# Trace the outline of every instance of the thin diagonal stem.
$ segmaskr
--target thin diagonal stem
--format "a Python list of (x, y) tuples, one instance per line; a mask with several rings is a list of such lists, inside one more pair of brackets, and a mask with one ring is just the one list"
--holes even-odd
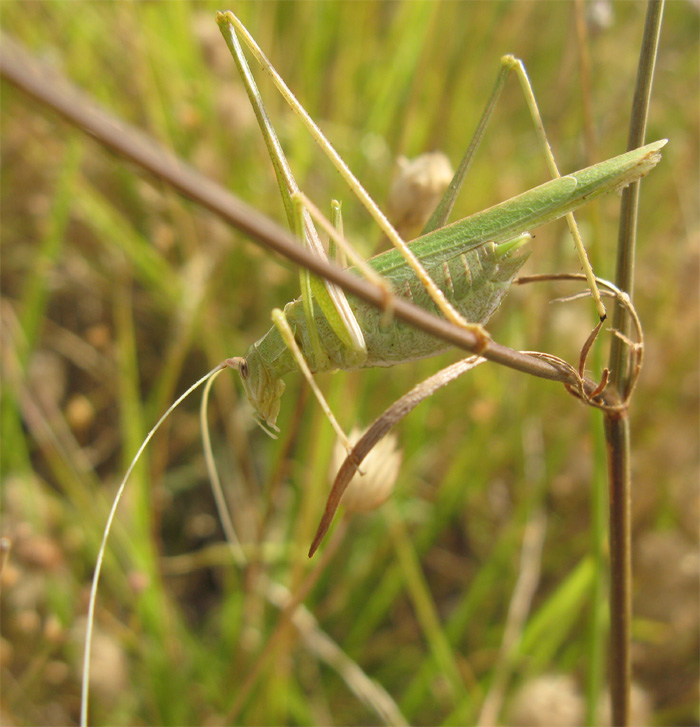
[[(157, 144), (141, 131), (109, 115), (63, 78), (37, 61), (16, 42), (4, 34), (0, 34), (0, 75), (31, 97), (50, 108), (109, 148), (171, 186), (238, 229), (256, 242), (338, 285), (344, 289), (380, 309), (386, 309), (387, 300), (385, 291), (346, 271), (321, 259), (302, 247), (290, 233)], [(570, 370), (549, 360), (522, 353), (492, 341), (482, 351), (483, 341), (471, 331), (454, 325), (406, 301), (395, 298), (390, 302), (394, 316), (471, 353), (478, 350), (487, 359), (538, 377), (576, 386), (578, 382)], [(592, 392), (595, 384), (590, 382)]]

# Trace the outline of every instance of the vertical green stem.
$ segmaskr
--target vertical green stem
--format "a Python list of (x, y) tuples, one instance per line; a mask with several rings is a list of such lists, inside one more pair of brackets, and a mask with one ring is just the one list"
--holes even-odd
[[(644, 145), (646, 127), (663, 13), (664, 0), (649, 0), (647, 15), (638, 69), (627, 148), (630, 150)], [(622, 194), (620, 222), (618, 233), (617, 264), (615, 282), (618, 287), (632, 298), (637, 219), (640, 183), (637, 181), (625, 188)], [(616, 336), (613, 340), (610, 360), (611, 382), (618, 390), (624, 400), (627, 386), (628, 363), (625, 344)], [(622, 305), (616, 304), (613, 317), (613, 328), (623, 333), (628, 332), (628, 317)]]
[[(622, 412), (607, 412), (605, 418), (610, 496), (611, 624), (610, 681), (612, 724), (623, 727), (629, 724), (629, 698), (631, 678), (630, 650), (631, 628), (631, 493), (629, 420), (626, 407)], [(663, 13), (664, 0), (649, 0), (632, 111), (628, 150), (643, 145)], [(621, 290), (632, 296), (639, 189), (639, 181), (624, 189), (621, 206), (616, 277), (615, 282)], [(623, 341), (616, 337), (612, 343), (610, 359), (611, 385), (617, 392), (622, 403), (627, 399), (629, 380), (629, 362)], [(625, 334), (628, 327), (627, 315), (620, 305), (616, 304), (613, 317), (613, 328)]]

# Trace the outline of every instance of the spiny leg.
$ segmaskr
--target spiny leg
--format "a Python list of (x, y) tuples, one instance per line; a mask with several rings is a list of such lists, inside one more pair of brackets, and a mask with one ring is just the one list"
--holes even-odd
[[(552, 177), (556, 178), (561, 176), (545, 131), (532, 86), (522, 61), (510, 55), (503, 57), (501, 61), (506, 68), (515, 70), (517, 76), (526, 99), (531, 116), (535, 123), (536, 131)], [(606, 319), (607, 315), (586, 250), (583, 244), (573, 212), (566, 214), (567, 222), (573, 241), (599, 316), (601, 321)]]
[(289, 105), (295, 111), (321, 148), (390, 241), (399, 251), (416, 275), (439, 309), (448, 320), (471, 331), (478, 337), (480, 351), (488, 344), (489, 336), (482, 326), (467, 322), (455, 309), (425, 270), (419, 260), (402, 239), (373, 200), (289, 89), (245, 27), (231, 12), (217, 14), (217, 21), (228, 43), (239, 34), (262, 67), (270, 76), (274, 83)]
[[(260, 93), (235, 32), (226, 32), (227, 24), (222, 13), (218, 13), (217, 20), (234, 59), (263, 135), (275, 172), (290, 227), (318, 257), (326, 258), (325, 251), (308, 211), (295, 204), (294, 196), (300, 191), (268, 115)], [(352, 349), (358, 352), (365, 350), (364, 338), (344, 292), (337, 286), (325, 280), (316, 285), (312, 282), (314, 277), (304, 270), (299, 274), (305, 311), (312, 310), (311, 295), (312, 291), (342, 341)], [(307, 321), (312, 329), (316, 324), (311, 316)]]
[[(549, 170), (554, 179), (561, 176), (557, 166), (546, 134), (541, 116), (530, 81), (523, 64), (520, 60), (511, 55), (501, 57), (501, 67), (492, 91), (471, 142), (444, 196), (421, 233), (425, 234), (445, 225), (451, 212), (458, 193), (485, 132), (486, 127), (509, 74), (514, 70), (522, 88), (530, 114), (535, 126), (539, 142), (546, 159)], [(594, 274), (579, 232), (573, 213), (567, 213), (566, 218), (581, 264), (599, 316), (603, 321), (607, 314), (596, 283)]]

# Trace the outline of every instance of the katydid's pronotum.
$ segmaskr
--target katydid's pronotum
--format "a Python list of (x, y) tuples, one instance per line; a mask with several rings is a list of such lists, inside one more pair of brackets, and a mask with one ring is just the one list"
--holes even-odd
[[(659, 141), (563, 177), (559, 176), (529, 82), (520, 60), (505, 55), (501, 71), (474, 138), (440, 204), (418, 238), (406, 245), (282, 80), (243, 25), (231, 12), (217, 14), (217, 21), (237, 65), (270, 152), (290, 227), (318, 254), (326, 255), (311, 216), (323, 225), (333, 242), (347, 250), (342, 234), (325, 221), (298, 188), (264, 106), (238, 38), (244, 42), (395, 247), (362, 263), (353, 256), (356, 271), (378, 281), (386, 289), (388, 315), (302, 272), (302, 297), (273, 312), (274, 326), (240, 358), (231, 358), (228, 364), (238, 368), (246, 392), (263, 428), (275, 429), (284, 385), (282, 377), (300, 367), (349, 452), (350, 447), (311, 376), (315, 372), (395, 365), (444, 352), (449, 345), (390, 317), (391, 296), (402, 297), (475, 332), (485, 347), (489, 338), (482, 327), (499, 305), (529, 254), (524, 246), (530, 238), (529, 230), (566, 215), (601, 319), (606, 315), (571, 212), (594, 198), (622, 188), (649, 172), (660, 159), (659, 150), (667, 141)], [(511, 69), (520, 80), (554, 179), (549, 182), (477, 214), (448, 225), (446, 221), (500, 91)]]

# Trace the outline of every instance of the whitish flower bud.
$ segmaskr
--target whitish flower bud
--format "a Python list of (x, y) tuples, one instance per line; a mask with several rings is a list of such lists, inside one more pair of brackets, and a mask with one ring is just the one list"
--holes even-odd
[(403, 239), (409, 240), (419, 234), (443, 195), (453, 176), (453, 171), (449, 160), (446, 155), (440, 152), (430, 152), (411, 160), (401, 156), (398, 160), (399, 171), (390, 188), (387, 204), (389, 217)]
[[(401, 466), (402, 452), (397, 446), (397, 438), (393, 433), (389, 433), (375, 445), (360, 466), (365, 475), (355, 473), (340, 501), (349, 512), (368, 512), (377, 508), (387, 500), (391, 494)], [(330, 476), (334, 479), (346, 456), (346, 452), (340, 442), (336, 442), (332, 456)], [(349, 440), (353, 445), (360, 439), (362, 432), (355, 427), (349, 434)]]

